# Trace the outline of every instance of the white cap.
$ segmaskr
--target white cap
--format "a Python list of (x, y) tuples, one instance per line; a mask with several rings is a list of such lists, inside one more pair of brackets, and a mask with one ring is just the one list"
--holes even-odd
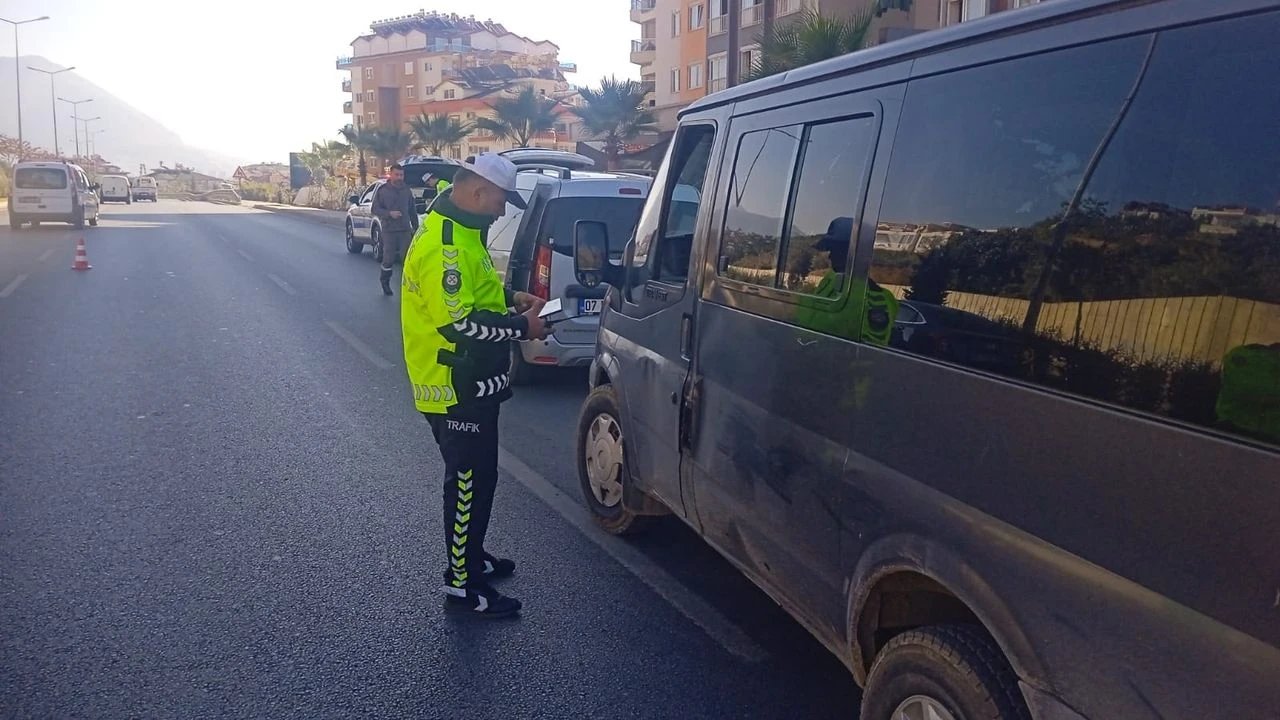
[(516, 179), (517, 175), (517, 166), (506, 158), (493, 153), (483, 153), (473, 158), (469, 158), (464, 167), (506, 192), (508, 202), (520, 209), (525, 209), (527, 204), (517, 191)]

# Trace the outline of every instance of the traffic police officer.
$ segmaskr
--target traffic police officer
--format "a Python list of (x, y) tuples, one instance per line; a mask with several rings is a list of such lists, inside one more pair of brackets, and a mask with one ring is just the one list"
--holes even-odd
[(526, 203), (516, 192), (516, 168), (507, 158), (484, 153), (462, 167), (448, 192), (436, 199), (411, 245), (403, 269), (401, 312), (405, 358), (417, 409), (427, 416), (444, 461), (444, 527), (446, 540), (445, 607), (491, 617), (511, 615), (519, 611), (521, 602), (498, 592), (489, 582), (513, 574), (515, 562), (490, 555), (484, 547), (497, 479), (499, 405), (510, 397), (509, 348), (511, 341), (546, 338), (550, 330), (539, 316), (545, 302), (531, 294), (507, 291), (487, 252), (487, 235), (490, 225), (505, 213), (507, 203), (523, 209)]

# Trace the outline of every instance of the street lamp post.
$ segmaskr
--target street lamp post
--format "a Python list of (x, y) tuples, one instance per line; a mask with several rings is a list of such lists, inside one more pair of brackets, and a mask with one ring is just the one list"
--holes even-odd
[(19, 21), (10, 20), (5, 18), (0, 18), (1, 21), (11, 24), (14, 28), (15, 64), (15, 82), (17, 98), (16, 108), (18, 120), (18, 131), (19, 159), (21, 159), (21, 153), (23, 145), (22, 115), (21, 110), (20, 66), (20, 55), (18, 42), (19, 38), (18, 29), (22, 25), (50, 19), (47, 15), (36, 18)]
[(75, 121), (78, 113), (78, 105), (93, 101), (93, 98), (82, 100), (70, 100), (59, 97), (58, 100), (73, 105), (72, 117), (73, 121), (73, 132), (75, 139), (76, 153), (76, 157), (80, 158), (79, 129), (76, 125)]
[(88, 123), (95, 121), (100, 120), (101, 116), (97, 116), (90, 118), (80, 118), (76, 116), (73, 116), (73, 120), (77, 120), (84, 123), (84, 131), (86, 142), (86, 149), (85, 147), (86, 157), (91, 157), (91, 152), (89, 146), (90, 136)]
[(51, 87), (51, 105), (53, 116), (54, 148), (55, 156), (61, 158), (58, 140), (57, 127), (56, 85), (55, 77), (59, 74), (70, 71), (75, 69), (75, 66), (69, 67), (54, 71), (45, 70), (28, 65), (28, 69), (48, 75), (50, 79)]
[(108, 130), (104, 128), (96, 129), (91, 132), (88, 129), (86, 124), (86, 152), (88, 153), (90, 166), (96, 169), (96, 161), (92, 148), (94, 141), (94, 137)]

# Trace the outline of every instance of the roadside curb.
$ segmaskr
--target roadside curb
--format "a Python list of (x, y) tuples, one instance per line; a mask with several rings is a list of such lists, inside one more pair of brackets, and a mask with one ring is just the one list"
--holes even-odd
[(336, 227), (343, 227), (345, 223), (345, 216), (337, 217), (330, 215), (330, 211), (326, 211), (308, 208), (296, 208), (288, 206), (264, 204), (252, 204), (252, 208), (303, 219), (318, 224)]

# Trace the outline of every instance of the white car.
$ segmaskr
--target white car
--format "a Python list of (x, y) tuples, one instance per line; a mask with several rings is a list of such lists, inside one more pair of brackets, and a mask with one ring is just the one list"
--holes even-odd
[(524, 212), (509, 205), (506, 214), (489, 229), (489, 250), (495, 266), (511, 289), (526, 291), (547, 300), (559, 298), (569, 318), (557, 324), (555, 334), (545, 340), (512, 344), (512, 382), (527, 383), (535, 380), (538, 367), (586, 367), (593, 359), (599, 316), (604, 306), (605, 288), (584, 288), (575, 278), (573, 259), (573, 233), (577, 220), (595, 220), (609, 225), (610, 257), (618, 262), (637, 222), (652, 180), (634, 174), (576, 169), (589, 160), (578, 154), (544, 150), (524, 150), (502, 154), (517, 163), (517, 190), (529, 206)]
[(105, 175), (100, 177), (99, 182), (100, 187), (99, 196), (101, 202), (121, 202), (127, 204), (132, 204), (132, 191), (128, 177), (117, 175)]
[(99, 198), (96, 192), (99, 186), (90, 182), (83, 169), (74, 164), (62, 162), (19, 162), (14, 166), (13, 188), (8, 209), (10, 227), (16, 230), (29, 221), (35, 227), (42, 222), (66, 222), (82, 229), (86, 223), (96, 227), (99, 217)]

